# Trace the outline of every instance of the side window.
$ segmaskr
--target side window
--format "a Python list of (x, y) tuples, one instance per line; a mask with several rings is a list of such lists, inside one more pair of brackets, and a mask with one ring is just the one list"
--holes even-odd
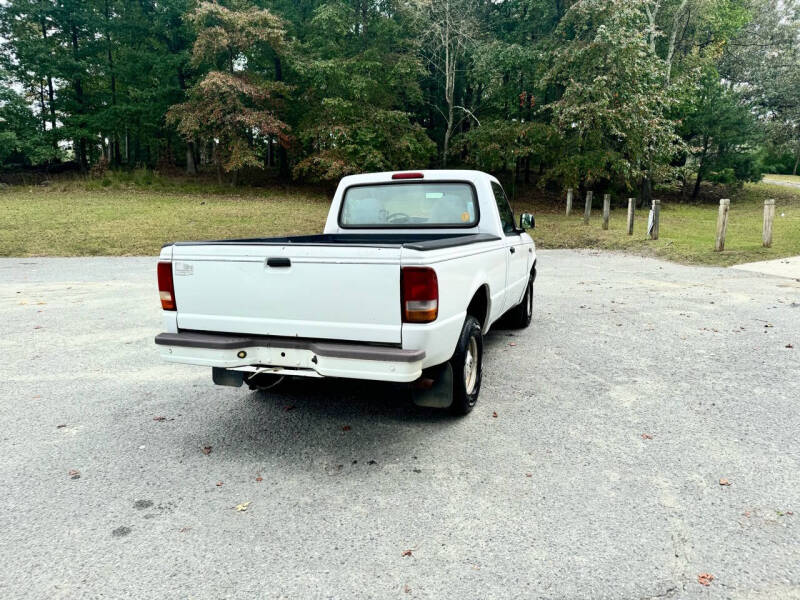
[(506, 196), (501, 186), (496, 183), (492, 182), (492, 187), (501, 221), (504, 233), (508, 235), (516, 233), (516, 228), (514, 222), (514, 217)]

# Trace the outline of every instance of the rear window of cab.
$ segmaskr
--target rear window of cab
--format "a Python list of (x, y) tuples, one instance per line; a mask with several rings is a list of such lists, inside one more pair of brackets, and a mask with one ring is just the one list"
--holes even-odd
[(339, 225), (344, 228), (395, 228), (474, 227), (478, 221), (478, 208), (475, 190), (471, 184), (464, 182), (403, 182), (401, 183), (354, 185), (345, 190), (339, 217)]

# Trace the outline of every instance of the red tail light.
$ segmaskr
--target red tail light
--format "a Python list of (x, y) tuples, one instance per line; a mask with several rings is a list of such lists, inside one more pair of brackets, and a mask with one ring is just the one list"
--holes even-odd
[(436, 273), (433, 269), (426, 267), (403, 267), (401, 271), (401, 307), (404, 322), (419, 323), (425, 323), (433, 321), (437, 318), (439, 293)]
[(391, 176), (393, 180), (414, 179), (420, 179), (424, 178), (424, 174), (419, 172), (405, 172), (403, 173), (395, 173)]
[(159, 292), (162, 308), (164, 310), (176, 311), (176, 306), (174, 288), (172, 269), (172, 263), (165, 261), (158, 263), (157, 271)]

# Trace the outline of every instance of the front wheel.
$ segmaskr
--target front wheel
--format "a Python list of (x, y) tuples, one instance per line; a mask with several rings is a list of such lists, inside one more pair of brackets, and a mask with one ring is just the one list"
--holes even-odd
[(453, 356), (450, 360), (453, 374), (453, 400), (449, 409), (451, 413), (458, 415), (465, 415), (473, 409), (477, 401), (482, 379), (482, 357), (483, 345), (481, 325), (474, 316), (468, 315), (466, 319)]

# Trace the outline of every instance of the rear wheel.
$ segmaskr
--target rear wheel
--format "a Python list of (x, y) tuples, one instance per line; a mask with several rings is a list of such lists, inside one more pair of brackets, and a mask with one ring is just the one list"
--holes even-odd
[(483, 349), (482, 330), (480, 323), (474, 316), (468, 315), (466, 319), (453, 356), (450, 360), (453, 373), (453, 401), (449, 409), (451, 413), (458, 415), (465, 415), (473, 409), (477, 401), (482, 379), (482, 353)]
[(506, 320), (508, 326), (515, 328), (522, 329), (528, 327), (532, 321), (533, 301), (533, 278), (529, 277), (525, 293), (522, 302), (513, 308), (507, 313)]

